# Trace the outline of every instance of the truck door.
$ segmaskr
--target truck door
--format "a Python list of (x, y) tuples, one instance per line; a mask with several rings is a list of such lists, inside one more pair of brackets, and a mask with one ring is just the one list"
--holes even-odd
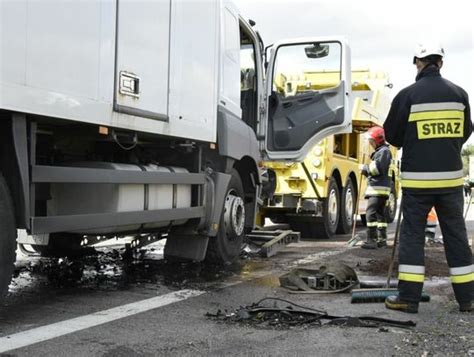
[(117, 0), (116, 47), (116, 85), (114, 99), (114, 110), (123, 113), (160, 120), (168, 120), (169, 57), (170, 37), (170, 20), (171, 0), (149, 1), (137, 1)]
[(266, 90), (266, 109), (264, 117), (265, 130), (265, 151), (268, 159), (302, 161), (310, 149), (324, 137), (338, 133), (351, 133), (351, 110), (350, 105), (351, 87), (350, 50), (344, 39), (334, 39), (310, 38), (280, 42), (273, 46), (267, 69)]

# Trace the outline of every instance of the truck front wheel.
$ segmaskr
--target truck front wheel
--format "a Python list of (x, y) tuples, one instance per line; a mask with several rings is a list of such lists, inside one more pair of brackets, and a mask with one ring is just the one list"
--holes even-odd
[(224, 208), (221, 217), (220, 224), (217, 236), (209, 238), (208, 248), (206, 258), (209, 262), (221, 264), (229, 263), (235, 260), (240, 254), (241, 249), (245, 232), (245, 219), (246, 215), (245, 206), (243, 185), (240, 176), (236, 170), (232, 170), (231, 177), (224, 202)]
[(17, 233), (16, 229), (14, 212), (14, 208), (9, 189), (2, 175), (0, 173), (0, 302), (8, 291), (9, 282), (10, 283), (14, 267), (14, 263), (16, 256), (16, 237)]

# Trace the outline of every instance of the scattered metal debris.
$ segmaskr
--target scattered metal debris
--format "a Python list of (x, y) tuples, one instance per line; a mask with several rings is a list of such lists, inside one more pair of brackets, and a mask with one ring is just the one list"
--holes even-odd
[(266, 257), (270, 257), (274, 255), (285, 246), (291, 243), (296, 243), (300, 241), (300, 233), (289, 230), (277, 230), (273, 231), (259, 230), (254, 230), (246, 235), (246, 240), (250, 246), (252, 245), (258, 248), (256, 250), (249, 247), (243, 249), (247, 249), (247, 253), (254, 252), (258, 252), (261, 256)]
[(354, 317), (352, 316), (341, 316), (329, 315), (326, 311), (303, 306), (287, 300), (279, 298), (268, 297), (250, 305), (245, 307), (241, 307), (231, 312), (218, 310), (215, 314), (207, 313), (205, 316), (214, 320), (269, 328), (286, 329), (298, 326), (303, 327), (321, 326), (325, 325), (355, 327), (380, 328), (384, 326), (390, 326), (404, 328), (416, 327), (416, 323), (412, 321), (403, 321), (367, 316)]

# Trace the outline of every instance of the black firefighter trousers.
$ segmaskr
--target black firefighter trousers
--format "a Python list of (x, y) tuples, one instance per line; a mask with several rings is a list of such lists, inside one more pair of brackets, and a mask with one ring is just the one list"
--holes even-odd
[(366, 214), (367, 232), (368, 240), (377, 241), (386, 241), (387, 236), (386, 229), (387, 231), (386, 208), (387, 196), (370, 196), (366, 198), (368, 198)]
[(474, 300), (474, 269), (471, 251), (469, 247), (465, 223), (463, 216), (463, 207), (464, 201), (462, 186), (456, 192), (440, 194), (414, 194), (404, 191), (402, 204), (403, 214), (403, 220), (401, 225), (399, 255), (399, 294), (401, 299), (414, 302), (420, 302), (425, 272), (424, 260), (425, 229), (427, 216), (431, 208), (435, 207), (443, 237), (446, 258), (450, 269), (450, 276), (457, 303), (468, 303)]

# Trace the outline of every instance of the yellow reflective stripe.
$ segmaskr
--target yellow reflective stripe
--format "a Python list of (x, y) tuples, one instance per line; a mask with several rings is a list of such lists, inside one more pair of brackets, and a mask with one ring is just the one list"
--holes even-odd
[(398, 279), (400, 280), (412, 282), (418, 282), (423, 283), (424, 281), (424, 274), (405, 273), (400, 272), (398, 275)]
[(376, 222), (367, 222), (367, 227), (377, 227), (378, 223)]
[(457, 137), (463, 137), (464, 133), (464, 120), (455, 119), (449, 120), (443, 119), (445, 120), (440, 120), (420, 121), (416, 123), (417, 127), (418, 139), (422, 140), (423, 139), (444, 138)]
[(464, 112), (459, 110), (447, 110), (443, 111), (430, 111), (411, 113), (409, 116), (409, 122), (424, 120), (447, 119), (464, 119)]
[(404, 188), (443, 188), (461, 186), (465, 183), (463, 178), (457, 178), (459, 179), (443, 180), (411, 180), (401, 179), (401, 186)]
[(376, 162), (372, 161), (374, 162), (371, 162), (369, 166), (370, 174), (373, 175), (378, 175), (379, 173), (379, 171), (376, 165)]
[(386, 223), (379, 223), (378, 222), (377, 227), (380, 228), (388, 227), (388, 224)]
[(469, 274), (459, 275), (455, 275), (451, 276), (451, 282), (455, 284), (467, 283), (470, 282), (474, 281), (474, 273), (467, 273)]

